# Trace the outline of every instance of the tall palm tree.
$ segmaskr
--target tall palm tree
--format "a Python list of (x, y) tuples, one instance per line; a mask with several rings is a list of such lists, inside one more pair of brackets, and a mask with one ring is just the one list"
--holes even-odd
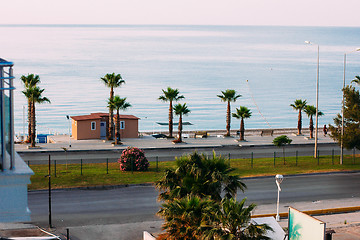
[(36, 119), (35, 104), (37, 103), (41, 104), (42, 103), (46, 103), (46, 102), (50, 103), (50, 101), (47, 97), (43, 97), (42, 94), (43, 93), (45, 89), (40, 89), (40, 88), (36, 86), (37, 87), (33, 87), (26, 89), (28, 90), (23, 91), (23, 93), (26, 97), (30, 99), (32, 108), (31, 109), (31, 134), (30, 139), (31, 143), (31, 147), (35, 147), (35, 143), (36, 143), (35, 139), (36, 133)]
[[(27, 76), (23, 75), (20, 78), (22, 81), (24, 85), (25, 89), (25, 91), (30, 88), (35, 87), (39, 82), (40, 84), (40, 79), (39, 75), (29, 74)], [(29, 98), (25, 95), (27, 97), (28, 103), (28, 136), (27, 141), (31, 140), (30, 139), (31, 133), (31, 115), (32, 103)]]
[(355, 84), (360, 85), (360, 76), (355, 76), (355, 78), (350, 82), (353, 83), (357, 83)]
[[(108, 87), (110, 88), (110, 95), (109, 100), (112, 100), (114, 96), (114, 88), (120, 87), (125, 82), (122, 78), (120, 74), (111, 73), (110, 75), (109, 73), (102, 77), (101, 79), (104, 84)], [(114, 127), (113, 120), (113, 110), (110, 106), (109, 110), (109, 114), (108, 133), (107, 138), (108, 140), (112, 140), (113, 138)]]
[(126, 98), (119, 98), (121, 97), (117, 95), (111, 100), (109, 99), (108, 103), (108, 107), (116, 110), (116, 114), (115, 131), (115, 144), (117, 145), (121, 139), (120, 136), (120, 113), (119, 115), (120, 110), (127, 110), (131, 105), (130, 103), (126, 102)]
[[(310, 131), (310, 138), (313, 138), (313, 133), (314, 129), (313, 122), (313, 116), (316, 115), (316, 107), (312, 105), (306, 105), (306, 106), (304, 110), (304, 111), (310, 119), (309, 127)], [(320, 116), (324, 115), (323, 112), (319, 111), (318, 112), (318, 116)]]
[(188, 115), (191, 112), (186, 105), (186, 103), (183, 104), (183, 105), (179, 103), (180, 104), (176, 104), (173, 108), (175, 113), (175, 115), (179, 116), (178, 131), (178, 137), (177, 141), (180, 142), (182, 142), (182, 119), (184, 115)]
[(242, 141), (244, 141), (244, 133), (245, 129), (244, 124), (244, 119), (246, 118), (250, 118), (252, 114), (250, 110), (246, 107), (242, 106), (239, 107), (241, 108), (236, 108), (236, 113), (232, 113), (232, 116), (238, 119), (241, 119), (240, 128), (240, 136), (239, 140)]
[(294, 102), (294, 104), (290, 104), (291, 107), (293, 107), (293, 109), (298, 111), (298, 125), (297, 127), (298, 131), (298, 135), (301, 135), (302, 125), (302, 117), (301, 113), (304, 109), (306, 105), (307, 101), (305, 99), (304, 101), (300, 99), (296, 99)]
[(245, 205), (246, 198), (242, 199), (242, 201), (238, 202), (233, 198), (228, 199), (224, 198), (221, 202), (220, 211), (212, 212), (214, 220), (212, 223), (204, 232), (206, 239), (258, 239), (266, 240), (264, 239), (271, 239), (266, 236), (267, 231), (274, 231), (269, 225), (265, 224), (261, 224), (251, 223), (251, 212), (255, 209), (256, 205), (252, 203), (247, 208)]
[(173, 104), (174, 100), (176, 102), (180, 100), (186, 98), (182, 95), (179, 95), (179, 91), (178, 89), (174, 89), (170, 87), (168, 87), (167, 90), (162, 89), (162, 91), (164, 95), (159, 96), (158, 100), (164, 101), (165, 102), (169, 102), (169, 138), (172, 138), (173, 136)]
[(157, 188), (162, 192), (158, 195), (160, 200), (170, 201), (184, 197), (189, 194), (197, 195), (201, 198), (209, 196), (212, 200), (220, 202), (223, 196), (227, 198), (235, 197), (238, 190), (244, 191), (247, 186), (243, 183), (238, 175), (234, 175), (231, 173), (235, 170), (229, 166), (228, 159), (221, 156), (216, 156), (215, 151), (212, 157), (194, 152), (189, 155), (185, 155), (176, 159), (176, 169), (170, 169), (166, 170), (162, 178), (155, 183)]
[(231, 114), (231, 109), (230, 102), (236, 102), (237, 98), (241, 97), (241, 95), (240, 94), (236, 94), (236, 91), (231, 89), (228, 89), (224, 91), (221, 91), (222, 94), (221, 95), (217, 95), (223, 102), (227, 102), (227, 106), (226, 125), (226, 135), (224, 136), (230, 136), (230, 132)]

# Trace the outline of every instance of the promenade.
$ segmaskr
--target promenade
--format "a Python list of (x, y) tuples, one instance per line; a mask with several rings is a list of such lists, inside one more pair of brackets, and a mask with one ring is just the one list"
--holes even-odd
[[(120, 150), (130, 146), (146, 149), (162, 149), (185, 148), (213, 148), (225, 146), (273, 146), (272, 140), (279, 135), (286, 134), (292, 141), (291, 145), (314, 145), (315, 139), (308, 139), (308, 133), (304, 131), (304, 135), (297, 136), (295, 133), (296, 129), (275, 132), (273, 136), (260, 136), (260, 134), (256, 132), (250, 132), (250, 134), (245, 136), (246, 141), (238, 142), (238, 136), (234, 135), (230, 137), (225, 137), (220, 133), (213, 132), (206, 138), (194, 138), (192, 134), (188, 134), (190, 138), (183, 138), (184, 143), (175, 144), (174, 145), (170, 139), (156, 139), (150, 135), (145, 134), (138, 138), (126, 138), (121, 140), (122, 145), (113, 146), (110, 141), (97, 139), (85, 140), (79, 140), (69, 139), (69, 135), (57, 135), (49, 136), (51, 143), (37, 143), (38, 148), (28, 149), (29, 144), (16, 144), (14, 149), (18, 152), (57, 152), (55, 151), (63, 152), (64, 146), (69, 151), (86, 151), (90, 150), (94, 151), (107, 150)], [(335, 143), (327, 134), (326, 138), (319, 130), (318, 144), (324, 144)]]

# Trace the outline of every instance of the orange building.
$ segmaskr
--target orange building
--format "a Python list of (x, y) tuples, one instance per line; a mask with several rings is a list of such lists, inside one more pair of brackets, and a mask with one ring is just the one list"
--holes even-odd
[[(109, 117), (109, 113), (92, 113), (89, 115), (71, 116), (72, 120), (72, 136), (75, 140), (90, 139), (105, 139), (107, 135), (107, 129)], [(138, 122), (139, 118), (135, 116), (131, 115), (120, 115), (120, 138), (138, 138)], [(114, 123), (116, 118), (114, 116)]]

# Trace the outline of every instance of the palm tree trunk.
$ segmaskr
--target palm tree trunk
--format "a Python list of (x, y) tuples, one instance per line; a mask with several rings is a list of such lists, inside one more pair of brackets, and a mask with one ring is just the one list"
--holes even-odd
[(244, 126), (244, 120), (245, 119), (241, 118), (240, 131), (240, 141), (244, 141), (244, 129), (245, 131)]
[(301, 108), (300, 110), (299, 108), (298, 123), (298, 135), (301, 135), (302, 125)]
[(230, 136), (230, 124), (231, 120), (230, 115), (230, 101), (228, 101), (227, 109), (226, 124), (226, 135), (224, 136)]
[(173, 109), (172, 102), (170, 99), (169, 108), (169, 137), (172, 138), (173, 136)]
[(31, 139), (30, 141), (31, 137), (31, 130), (32, 120), (31, 115), (32, 107), (32, 103), (30, 99), (28, 99), (28, 133), (27, 142), (28, 140), (30, 143)]
[[(113, 130), (114, 132), (113, 124), (114, 126), (113, 119), (113, 110), (110, 106), (109, 108), (109, 116), (108, 133), (108, 140), (113, 140)], [(113, 92), (113, 87), (111, 87), (110, 92), (110, 96), (109, 100), (111, 101), (113, 100), (114, 90)]]
[(179, 118), (178, 133), (179, 136), (178, 137), (179, 142), (182, 142), (182, 115), (180, 114)]
[(115, 145), (119, 144), (120, 138), (120, 128), (119, 124), (120, 125), (119, 111), (118, 109), (116, 115), (115, 130)]
[(284, 166), (286, 164), (285, 159), (285, 147), (283, 147), (283, 158)]
[(314, 128), (313, 123), (313, 119), (311, 115), (310, 117), (310, 127), (309, 125), (310, 133), (310, 137), (312, 140), (313, 136), (313, 132)]
[(36, 132), (36, 119), (35, 108), (35, 104), (36, 103), (32, 102), (31, 120), (31, 139), (30, 137), (31, 143), (31, 147), (35, 147), (36, 143), (36, 138), (35, 140)]

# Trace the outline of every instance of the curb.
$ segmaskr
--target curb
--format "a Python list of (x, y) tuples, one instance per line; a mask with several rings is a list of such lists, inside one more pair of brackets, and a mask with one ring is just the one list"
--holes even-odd
[[(314, 210), (302, 211), (302, 212), (307, 214), (310, 215), (326, 215), (342, 213), (347, 213), (360, 211), (360, 206), (356, 206), (354, 207), (333, 208), (327, 209)], [(268, 217), (276, 217), (276, 214), (274, 213), (272, 214), (262, 214), (250, 216), (253, 218)], [(288, 218), (288, 213), (279, 213), (280, 217), (283, 218)]]

